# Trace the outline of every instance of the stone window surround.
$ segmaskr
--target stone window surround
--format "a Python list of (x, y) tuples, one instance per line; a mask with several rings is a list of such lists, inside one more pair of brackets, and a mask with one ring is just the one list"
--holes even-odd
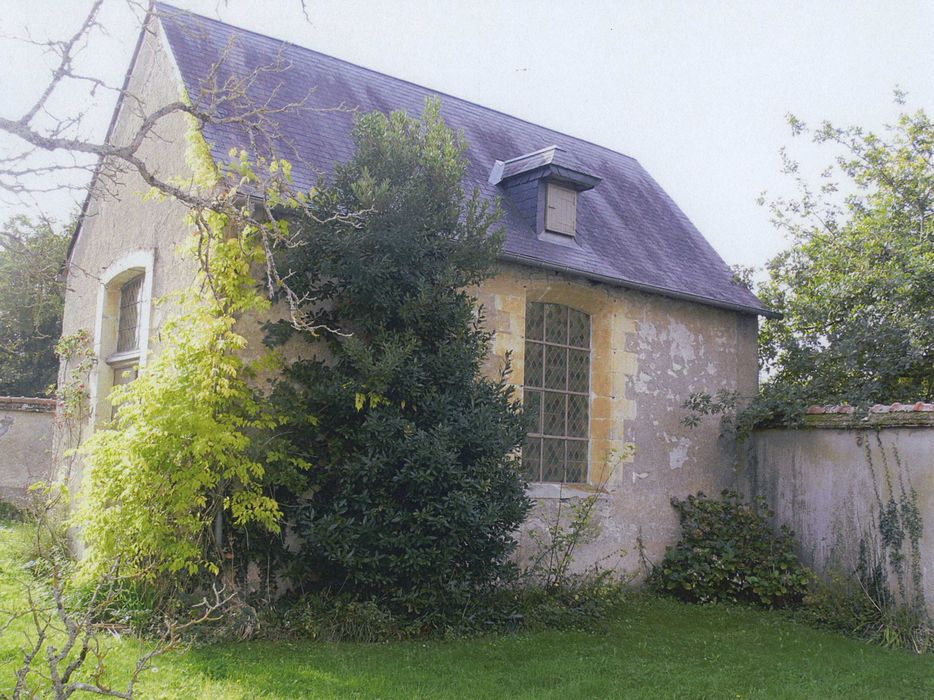
[[(558, 437), (564, 441), (583, 442), (586, 448), (584, 481), (570, 481), (550, 480), (532, 483), (551, 484), (559, 483), (574, 487), (589, 483), (590, 449), (590, 406), (592, 395), (590, 388), (590, 376), (592, 368), (591, 327), (591, 319), (588, 313), (565, 304), (556, 304), (552, 302), (537, 302), (533, 300), (525, 307), (528, 315), (530, 304), (542, 304), (542, 335), (538, 338), (526, 339), (523, 350), (528, 351), (530, 342), (542, 346), (543, 350), (541, 369), (541, 383), (531, 386), (523, 385), (523, 401), (527, 400), (527, 391), (536, 392), (544, 398), (544, 394), (556, 392), (564, 395), (569, 399), (574, 396), (586, 398), (586, 426), (583, 437), (571, 432), (566, 428), (558, 434), (545, 435), (544, 425), (539, 425), (537, 430), (530, 430), (527, 440), (542, 437)], [(586, 350), (587, 356), (586, 389), (578, 390), (569, 385), (570, 364), (565, 363), (566, 381), (563, 388), (555, 388), (549, 385), (546, 355), (548, 347), (569, 349), (575, 352)], [(566, 337), (562, 343), (557, 341), (546, 333), (549, 306), (556, 306), (566, 310), (565, 314), (574, 311), (582, 314), (586, 320), (586, 347), (581, 343), (576, 343)], [(540, 472), (544, 471), (545, 451), (540, 449)], [(563, 412), (565, 421), (569, 421), (570, 409), (566, 404)], [(523, 369), (527, 369), (527, 358), (523, 357)], [(567, 318), (564, 325), (566, 334), (569, 328)], [(528, 316), (526, 315), (525, 331), (528, 332)]]
[[(149, 348), (149, 336), (152, 301), (153, 274), (155, 254), (154, 249), (141, 249), (126, 253), (109, 265), (100, 278), (96, 310), (93, 352), (97, 359), (90, 380), (90, 403), (94, 424), (106, 422), (111, 414), (108, 397), (114, 382), (113, 370), (131, 364), (145, 365)], [(138, 348), (132, 352), (115, 354), (121, 292), (124, 283), (139, 275), (143, 275), (138, 324), (139, 330)]]
[[(607, 493), (623, 488), (632, 474), (638, 447), (625, 440), (632, 422), (638, 416), (635, 398), (627, 395), (626, 386), (638, 370), (638, 357), (631, 340), (637, 331), (636, 319), (640, 311), (638, 294), (606, 285), (514, 263), (502, 263), (494, 276), (469, 289), (483, 308), (484, 326), (494, 332), (490, 352), (483, 366), (487, 376), (497, 377), (509, 356), (512, 370), (507, 380), (516, 388), (515, 398), (521, 398), (524, 381), (525, 316), (527, 302), (538, 301), (572, 306), (591, 316), (591, 378), (590, 485), (606, 483)], [(587, 485), (530, 484), (528, 496), (538, 499), (559, 499), (592, 494), (595, 486)]]
[(517, 362), (512, 381), (519, 386), (524, 382), (524, 353), (525, 305), (530, 302), (555, 303), (577, 309), (589, 315), (591, 320), (591, 358), (590, 445), (587, 482), (583, 484), (529, 483), (528, 496), (537, 499), (566, 499), (592, 495), (597, 485), (606, 482), (609, 487), (621, 480), (621, 473), (608, 474), (611, 451), (623, 449), (622, 431), (623, 417), (629, 418), (632, 408), (624, 398), (621, 367), (617, 366), (627, 354), (623, 347), (613, 348), (614, 335), (619, 339), (631, 323), (621, 317), (611, 296), (599, 285), (579, 281), (559, 280), (549, 275), (553, 281), (536, 280), (526, 284), (524, 297), (513, 313), (521, 309), (522, 317), (511, 319), (513, 326), (522, 330), (515, 349), (521, 349), (522, 362)]

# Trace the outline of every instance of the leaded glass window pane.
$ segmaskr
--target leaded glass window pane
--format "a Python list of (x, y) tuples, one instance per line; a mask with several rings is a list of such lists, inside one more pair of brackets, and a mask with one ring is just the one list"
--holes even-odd
[(567, 482), (578, 483), (585, 481), (587, 470), (587, 442), (580, 440), (570, 440), (566, 442), (567, 448), (565, 479)]
[(143, 280), (143, 276), (139, 275), (122, 286), (120, 296), (120, 304), (118, 320), (118, 331), (116, 352), (126, 352), (138, 349), (139, 345), (139, 321)]
[(568, 308), (563, 306), (552, 304), (545, 304), (545, 342), (554, 343), (563, 345), (567, 345), (567, 328)]
[(527, 341), (525, 347), (525, 386), (541, 387), (543, 384), (543, 360), (544, 346), (541, 342), (533, 342)]
[(568, 372), (567, 389), (572, 392), (585, 393), (589, 392), (589, 373), (590, 355), (589, 351), (570, 349), (568, 353)]
[(571, 437), (588, 438), (589, 412), (589, 398), (585, 395), (567, 394), (567, 429), (566, 434)]
[(586, 481), (589, 444), (590, 317), (585, 313), (559, 305), (534, 302), (528, 304), (526, 313), (525, 372), (524, 400), (529, 432), (523, 450), (523, 472), (530, 481), (581, 482)]
[(527, 305), (526, 316), (526, 338), (539, 341), (543, 340), (544, 328), (544, 304), (538, 303), (531, 303)]
[(559, 347), (550, 345), (545, 345), (545, 367), (544, 386), (551, 389), (566, 390), (567, 386), (567, 349), (563, 347)]
[(524, 414), (526, 418), (528, 426), (528, 433), (541, 434), (542, 430), (542, 392), (533, 390), (527, 388), (524, 392)]
[(565, 482), (565, 440), (553, 438), (544, 438), (543, 443), (542, 466), (542, 481), (551, 482)]
[(589, 349), (590, 345), (590, 321), (589, 316), (579, 311), (570, 308), (568, 313), (569, 321), (569, 337), (568, 344), (575, 347)]
[(530, 481), (536, 481), (540, 480), (541, 468), (541, 458), (542, 442), (541, 438), (533, 438), (529, 437), (523, 447), (522, 454), (522, 462), (524, 477)]
[(548, 391), (544, 393), (543, 410), (543, 435), (564, 436), (565, 432), (566, 400), (566, 394), (557, 392), (552, 392)]

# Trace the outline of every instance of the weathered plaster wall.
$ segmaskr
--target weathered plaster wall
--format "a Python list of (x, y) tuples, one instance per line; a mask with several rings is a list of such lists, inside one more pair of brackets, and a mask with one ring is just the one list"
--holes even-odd
[(49, 481), (52, 475), (52, 449), (54, 412), (55, 404), (53, 400), (15, 397), (0, 397), (0, 500), (12, 502), (25, 501), (30, 485), (40, 481)]
[(921, 540), (921, 560), (928, 608), (934, 615), (934, 413), (906, 423), (904, 415), (875, 421), (869, 427), (856, 421), (819, 417), (809, 419), (809, 427), (798, 430), (765, 430), (754, 435), (747, 472), (749, 493), (764, 497), (775, 512), (777, 522), (791, 527), (795, 531), (802, 561), (820, 574), (835, 572), (852, 573), (856, 567), (861, 539), (878, 534), (879, 499), (886, 503), (892, 494), (898, 501), (903, 485), (907, 490), (914, 489), (922, 518), (924, 534)]
[[(98, 301), (103, 293), (102, 281), (108, 272), (119, 266), (124, 258), (152, 256), (152, 299), (161, 299), (171, 292), (189, 287), (194, 277), (194, 264), (178, 255), (178, 248), (188, 234), (184, 207), (173, 201), (143, 200), (151, 188), (136, 174), (125, 169), (118, 177), (118, 184), (108, 178), (100, 179), (97, 191), (91, 201), (68, 265), (63, 334), (68, 335), (84, 329), (93, 335), (98, 319)], [(128, 142), (137, 131), (142, 115), (179, 98), (179, 82), (156, 29), (146, 35), (137, 57), (128, 91), (141, 101), (127, 99), (116, 120), (112, 140), (118, 144)], [(187, 123), (181, 114), (174, 114), (160, 121), (139, 152), (147, 165), (162, 179), (188, 176), (190, 172), (185, 162)], [(90, 378), (92, 418), (77, 433), (85, 436), (93, 423), (109, 419), (111, 409), (105, 398), (111, 387), (111, 375), (107, 367), (97, 363)], [(149, 335), (149, 350), (158, 349), (160, 327), (174, 310), (171, 303), (152, 304), (149, 328), (140, 331)], [(67, 435), (60, 428), (60, 444), (64, 449), (74, 444), (74, 434)], [(56, 459), (60, 465), (65, 462), (59, 449)], [(104, 318), (105, 328), (116, 319)]]
[[(504, 264), (499, 275), (483, 284), (475, 293), (485, 308), (487, 324), (497, 332), (487, 371), (499, 370), (508, 352), (513, 356), (512, 383), (522, 385), (526, 302), (537, 301), (561, 303), (589, 313), (592, 321), (590, 487), (605, 483), (596, 516), (597, 535), (581, 551), (578, 567), (598, 562), (634, 572), (641, 562), (636, 543), (641, 540), (649, 559), (657, 562), (678, 534), (677, 521), (669, 500), (699, 491), (714, 493), (736, 484), (736, 452), (734, 442), (720, 437), (719, 424), (712, 419), (693, 429), (681, 426), (682, 403), (692, 392), (734, 388), (748, 397), (755, 392), (757, 377), (756, 348), (756, 321), (753, 317), (518, 266)], [(545, 529), (555, 518), (562, 497), (580, 497), (586, 490), (542, 485), (532, 488), (538, 505), (525, 531)], [(526, 535), (520, 539), (520, 556), (532, 555), (535, 545)]]

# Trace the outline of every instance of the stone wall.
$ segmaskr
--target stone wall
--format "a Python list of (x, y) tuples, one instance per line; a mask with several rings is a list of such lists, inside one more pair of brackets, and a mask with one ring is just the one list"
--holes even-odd
[(796, 533), (802, 561), (824, 576), (833, 572), (852, 573), (856, 568), (861, 542), (877, 540), (880, 504), (914, 492), (924, 531), (920, 544), (921, 562), (927, 606), (934, 615), (934, 404), (904, 405), (890, 407), (876, 406), (865, 419), (856, 416), (850, 407), (812, 409), (804, 428), (796, 430), (766, 430), (755, 433), (750, 448), (750, 463), (746, 471), (749, 493), (763, 496), (776, 513), (777, 522), (790, 526)]
[(737, 461), (734, 441), (721, 437), (719, 423), (712, 419), (693, 429), (679, 423), (686, 414), (680, 405), (692, 392), (734, 389), (746, 396), (755, 394), (757, 378), (756, 343), (757, 322), (755, 317), (516, 265), (502, 265), (498, 275), (474, 290), (484, 309), (487, 325), (497, 332), (487, 370), (495, 373), (511, 353), (513, 370), (511, 382), (522, 385), (526, 302), (537, 301), (560, 303), (589, 313), (592, 321), (590, 488), (532, 485), (537, 506), (520, 539), (520, 556), (529, 556), (535, 548), (527, 533), (546, 529), (556, 519), (559, 507), (566, 516), (568, 502), (599, 490), (593, 539), (579, 551), (578, 568), (596, 563), (635, 573), (641, 566), (640, 541), (649, 560), (658, 561), (680, 532), (670, 499), (702, 491), (713, 493), (737, 485)]
[(17, 397), (0, 397), (0, 501), (21, 502), (26, 498), (29, 486), (39, 481), (50, 481), (52, 474), (52, 448), (55, 400)]

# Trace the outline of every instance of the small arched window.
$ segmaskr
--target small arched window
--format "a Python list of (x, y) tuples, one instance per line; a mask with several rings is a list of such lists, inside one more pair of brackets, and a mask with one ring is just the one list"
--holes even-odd
[(140, 311), (144, 278), (144, 274), (140, 274), (121, 285), (118, 319), (118, 328), (116, 346), (116, 353), (139, 351), (140, 329)]
[(522, 464), (526, 478), (534, 482), (586, 483), (588, 471), (590, 401), (590, 317), (585, 313), (559, 304), (530, 302), (526, 309), (524, 405), (529, 427), (523, 450)]
[(113, 411), (108, 398), (113, 387), (129, 383), (137, 377), (139, 366), (145, 363), (148, 350), (154, 263), (154, 251), (140, 250), (127, 253), (112, 263), (101, 277), (95, 333), (95, 354), (101, 360), (95, 367), (91, 380), (91, 404), (94, 408), (95, 421), (102, 423), (112, 418)]

